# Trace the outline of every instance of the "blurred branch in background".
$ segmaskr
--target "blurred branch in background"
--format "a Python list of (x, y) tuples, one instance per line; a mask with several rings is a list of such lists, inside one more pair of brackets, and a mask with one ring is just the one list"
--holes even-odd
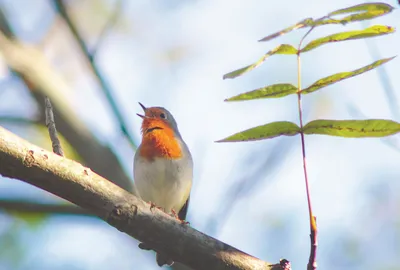
[[(387, 100), (387, 103), (393, 116), (396, 120), (400, 120), (400, 116), (399, 103), (396, 95), (394, 89), (393, 85), (389, 76), (387, 72), (387, 66), (383, 66), (375, 70), (377, 73), (382, 86), (385, 93), (385, 96)], [(364, 40), (366, 44), (368, 50), (370, 54), (372, 59), (381, 59), (382, 57), (379, 52), (376, 46), (374, 40)]]
[(11, 212), (15, 211), (21, 213), (43, 214), (60, 215), (65, 215), (86, 216), (90, 216), (94, 217), (89, 211), (71, 204), (70, 203), (66, 204), (49, 204), (33, 202), (22, 200), (14, 200), (0, 199), (0, 209), (7, 212)]
[(39, 107), (40, 115), (39, 122), (45, 123), (43, 112), (45, 111), (44, 97), (47, 96), (53, 101), (54, 116), (57, 120), (57, 127), (59, 131), (73, 147), (86, 165), (101, 175), (109, 179), (113, 179), (117, 185), (127, 190), (131, 190), (132, 184), (130, 178), (125, 173), (116, 156), (110, 148), (101, 144), (80, 119), (77, 115), (72, 107), (67, 101), (65, 94), (71, 92), (66, 82), (54, 69), (42, 53), (33, 47), (22, 44), (17, 41), (9, 24), (2, 10), (0, 8), (0, 51), (11, 70), (22, 79), (35, 99)]
[[(117, 103), (113, 95), (112, 90), (109, 84), (103, 75), (95, 62), (95, 55), (90, 53), (88, 48), (83, 38), (80, 34), (78, 29), (73, 22), (68, 14), (67, 8), (64, 4), (62, 0), (54, 0), (53, 3), (60, 15), (64, 20), (74, 37), (87, 61), (101, 88), (107, 100), (110, 105), (115, 116), (120, 126), (122, 132), (130, 143), (132, 147), (135, 151), (137, 147), (131, 135)], [(123, 4), (120, 2), (117, 6), (117, 12), (110, 18), (115, 21), (118, 16), (118, 11), (121, 10), (118, 6)], [(98, 44), (95, 49), (95, 53), (99, 50)], [(112, 20), (109, 24), (113, 25)], [(100, 41), (103, 39), (100, 35)], [(108, 31), (107, 27), (105, 31)]]
[(123, 4), (126, 2), (123, 0), (118, 0), (116, 4), (113, 12), (109, 19), (107, 21), (105, 25), (102, 29), (100, 33), (96, 43), (94, 47), (91, 51), (91, 55), (92, 61), (96, 56), (96, 54), (98, 50), (101, 46), (104, 40), (109, 33), (109, 32), (114, 26), (118, 20), (121, 12), (123, 9)]
[[(388, 75), (386, 66), (383, 66), (376, 70), (379, 80), (384, 91), (384, 95), (386, 99), (386, 102), (394, 119), (398, 121), (400, 120), (400, 116), (399, 103), (398, 99), (389, 75)], [(400, 141), (398, 136), (391, 136), (389, 137), (384, 137), (380, 139), (383, 143), (395, 150), (399, 152), (400, 150)], [(365, 43), (370, 54), (372, 59), (380, 59), (382, 58), (376, 46), (375, 40), (365, 40)], [(358, 118), (369, 118), (354, 104), (349, 104), (348, 107), (349, 114), (353, 117)], [(367, 25), (365, 22), (364, 24), (366, 27)]]
[[(290, 149), (292, 149), (294, 145), (294, 140), (290, 140), (288, 144), (288, 140), (279, 140), (267, 154), (260, 155), (252, 152), (243, 160), (237, 162), (241, 164), (247, 164), (247, 168), (251, 164), (256, 166), (253, 170), (248, 169), (240, 174), (233, 172), (235, 176), (231, 177), (237, 179), (228, 190), (217, 211), (214, 218), (210, 218), (206, 229), (213, 235), (218, 235), (223, 229), (225, 224), (234, 210), (237, 203), (241, 200), (254, 193), (256, 193), (256, 189), (260, 186), (265, 179), (269, 177), (279, 169), (284, 162)], [(254, 156), (265, 156), (265, 158), (260, 162), (254, 159)], [(234, 168), (238, 168), (238, 166), (234, 166)]]
[(0, 123), (18, 124), (21, 125), (36, 125), (40, 124), (38, 120), (31, 119), (15, 116), (0, 116)]

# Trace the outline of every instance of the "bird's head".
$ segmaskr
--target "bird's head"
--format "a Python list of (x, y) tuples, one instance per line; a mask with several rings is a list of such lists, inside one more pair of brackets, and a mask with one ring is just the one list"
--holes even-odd
[(180, 134), (178, 130), (177, 124), (174, 118), (170, 112), (166, 109), (162, 107), (151, 107), (147, 108), (139, 102), (139, 104), (142, 108), (145, 114), (136, 114), (143, 119), (141, 128), (143, 136), (144, 136), (157, 130), (161, 130), (166, 133), (170, 133), (172, 131), (174, 135), (180, 138)]

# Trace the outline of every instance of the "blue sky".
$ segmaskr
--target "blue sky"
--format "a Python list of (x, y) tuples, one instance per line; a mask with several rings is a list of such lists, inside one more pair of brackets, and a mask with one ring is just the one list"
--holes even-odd
[[(307, 17), (318, 17), (337, 9), (360, 3), (348, 0), (326, 1), (271, 1), (208, 0), (202, 1), (126, 1), (119, 24), (103, 43), (95, 59), (111, 84), (118, 103), (137, 141), (140, 137), (139, 101), (148, 106), (163, 106), (171, 111), (178, 123), (182, 135), (192, 152), (195, 163), (195, 175), (189, 217), (192, 226), (259, 258), (274, 262), (284, 257), (291, 260), (294, 268), (305, 267), (309, 253), (308, 218), (301, 159), (300, 138), (296, 136), (250, 143), (218, 144), (214, 141), (248, 128), (275, 121), (298, 121), (296, 97), (233, 103), (223, 103), (225, 98), (263, 86), (278, 83), (298, 83), (295, 56), (274, 56), (253, 72), (234, 80), (222, 80), (222, 75), (253, 62), (269, 50), (282, 43), (297, 44), (304, 31), (295, 32), (266, 43), (257, 43), (258, 39)], [(348, 139), (314, 135), (306, 137), (308, 169), (315, 215), (318, 219), (319, 235), (318, 263), (320, 269), (386, 269), (399, 263), (399, 202), (397, 198), (400, 152), (376, 139)], [(25, 245), (27, 256), (21, 269), (34, 266), (38, 269), (157, 269), (153, 254), (138, 249), (135, 242), (102, 222), (88, 218), (53, 217), (38, 230), (26, 229), (18, 237)], [(54, 34), (44, 51), (53, 65), (70, 87), (64, 94), (70, 104), (96, 136), (115, 150), (128, 172), (132, 171), (133, 151), (124, 140), (106, 102), (86, 67), (76, 54), (75, 45), (67, 39), (61, 27)], [(304, 97), (305, 122), (315, 119), (351, 119), (364, 117), (352, 112), (352, 106), (368, 118), (382, 118), (400, 121), (392, 112), (377, 72), (372, 71), (339, 83)], [(400, 40), (398, 33), (383, 37), (325, 45), (302, 56), (303, 87), (321, 78), (338, 72), (354, 70), (382, 58), (398, 55)], [(55, 19), (48, 1), (4, 0), (0, 3), (5, 7), (20, 38), (29, 43), (38, 43)], [(30, 115), (35, 109), (21, 84), (7, 80), (8, 75), (3, 66), (1, 79), (6, 88), (1, 95), (0, 112)], [(257, 175), (258, 184), (234, 205), (223, 226), (216, 230), (209, 224), (220, 217), (220, 210), (226, 201), (231, 187), (241, 179), (251, 183), (255, 177), (247, 178), (268, 158), (273, 161), (265, 164)], [(70, 1), (71, 7), (90, 44), (94, 44), (103, 18), (84, 16), (85, 12), (91, 12), (94, 1)], [(312, 33), (308, 40), (336, 32), (365, 28), (373, 24), (383, 24), (397, 27), (400, 22), (397, 9), (392, 14), (368, 22), (319, 28)], [(0, 180), (0, 194), (27, 195), (35, 198), (41, 193), (23, 184)], [(395, 90), (400, 84), (400, 63), (397, 58), (380, 68), (386, 71)], [(397, 7), (396, 1), (385, 2)], [(399, 134), (391, 138), (399, 142)], [(10, 126), (21, 135), (21, 130)], [(398, 90), (394, 96), (400, 100)]]

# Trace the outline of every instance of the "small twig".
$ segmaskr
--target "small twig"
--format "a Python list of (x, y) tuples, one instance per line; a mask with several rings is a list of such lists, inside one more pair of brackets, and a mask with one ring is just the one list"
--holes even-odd
[(299, 44), (298, 49), (297, 55), (298, 75), (298, 88), (297, 92), (298, 100), (298, 105), (300, 128), (301, 144), (302, 148), (303, 166), (307, 198), (309, 214), (310, 228), (310, 241), (311, 243), (309, 260), (307, 266), (307, 270), (315, 270), (317, 267), (316, 259), (317, 241), (317, 231), (316, 218), (313, 214), (312, 207), (307, 170), (306, 161), (306, 157), (305, 142), (303, 130), (303, 114), (301, 98), (301, 60), (300, 56), (301, 52), (301, 46), (303, 42), (306, 37), (315, 27), (311, 27), (309, 31), (304, 35)]
[(314, 216), (312, 216), (310, 237), (310, 241), (311, 243), (309, 260), (307, 266), (307, 270), (315, 270), (317, 267), (316, 256), (318, 244), (317, 237), (318, 232), (316, 222), (316, 217)]
[(102, 43), (110, 30), (114, 27), (117, 22), (123, 6), (124, 1), (122, 0), (118, 0), (115, 5), (114, 11), (112, 13), (110, 17), (107, 21), (105, 25), (102, 29), (99, 35), (96, 43), (91, 51), (91, 58), (94, 59), (96, 55), (99, 48), (101, 47)]
[(65, 156), (60, 142), (58, 137), (54, 119), (54, 116), (52, 106), (49, 98), (45, 96), (45, 113), (46, 125), (48, 128), (49, 133), (52, 144), (53, 152), (61, 156)]

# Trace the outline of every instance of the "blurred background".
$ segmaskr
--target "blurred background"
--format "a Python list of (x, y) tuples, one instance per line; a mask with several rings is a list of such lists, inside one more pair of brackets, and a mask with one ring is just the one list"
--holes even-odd
[[(296, 95), (283, 98), (224, 104), (224, 98), (274, 83), (297, 83), (296, 56), (273, 56), (260, 68), (234, 80), (222, 80), (223, 74), (252, 63), (264, 53), (282, 43), (298, 44), (304, 29), (266, 43), (257, 43), (258, 39), (295, 23), (307, 17), (320, 17), (331, 11), (360, 3), (352, 0), (254, 1), (224, 0), (186, 1), (68, 0), (0, 0), (0, 125), (35, 144), (52, 150), (44, 119), (44, 96), (48, 94), (53, 104), (56, 122), (67, 157), (79, 161), (127, 190), (133, 183), (132, 168), (134, 151), (140, 142), (139, 101), (148, 106), (164, 106), (172, 112), (195, 160), (195, 174), (188, 219), (193, 227), (264, 260), (277, 263), (281, 257), (290, 260), (294, 269), (305, 269), (309, 254), (309, 226), (299, 137), (284, 137), (259, 142), (218, 144), (214, 141), (248, 128), (274, 121), (286, 120), (298, 123)], [(318, 269), (400, 269), (400, 136), (395, 135), (385, 139), (348, 139), (315, 135), (306, 137), (307, 158), (313, 205), (319, 228)], [(0, 270), (39, 269), (157, 269), (154, 253), (137, 248), (138, 242), (59, 198), (21, 182), (0, 177)], [(303, 97), (305, 122), (315, 119), (351, 119), (382, 118), (400, 121), (400, 62), (398, 58), (377, 69)], [(396, 33), (388, 36), (326, 45), (303, 55), (303, 87), (334, 73), (353, 70), (381, 59), (399, 54), (400, 36)], [(371, 21), (317, 28), (307, 40), (337, 32), (365, 28), (374, 24), (400, 26), (398, 9), (389, 14)], [(384, 1), (396, 7), (397, 1)], [(173, 269), (184, 269), (176, 264)]]

